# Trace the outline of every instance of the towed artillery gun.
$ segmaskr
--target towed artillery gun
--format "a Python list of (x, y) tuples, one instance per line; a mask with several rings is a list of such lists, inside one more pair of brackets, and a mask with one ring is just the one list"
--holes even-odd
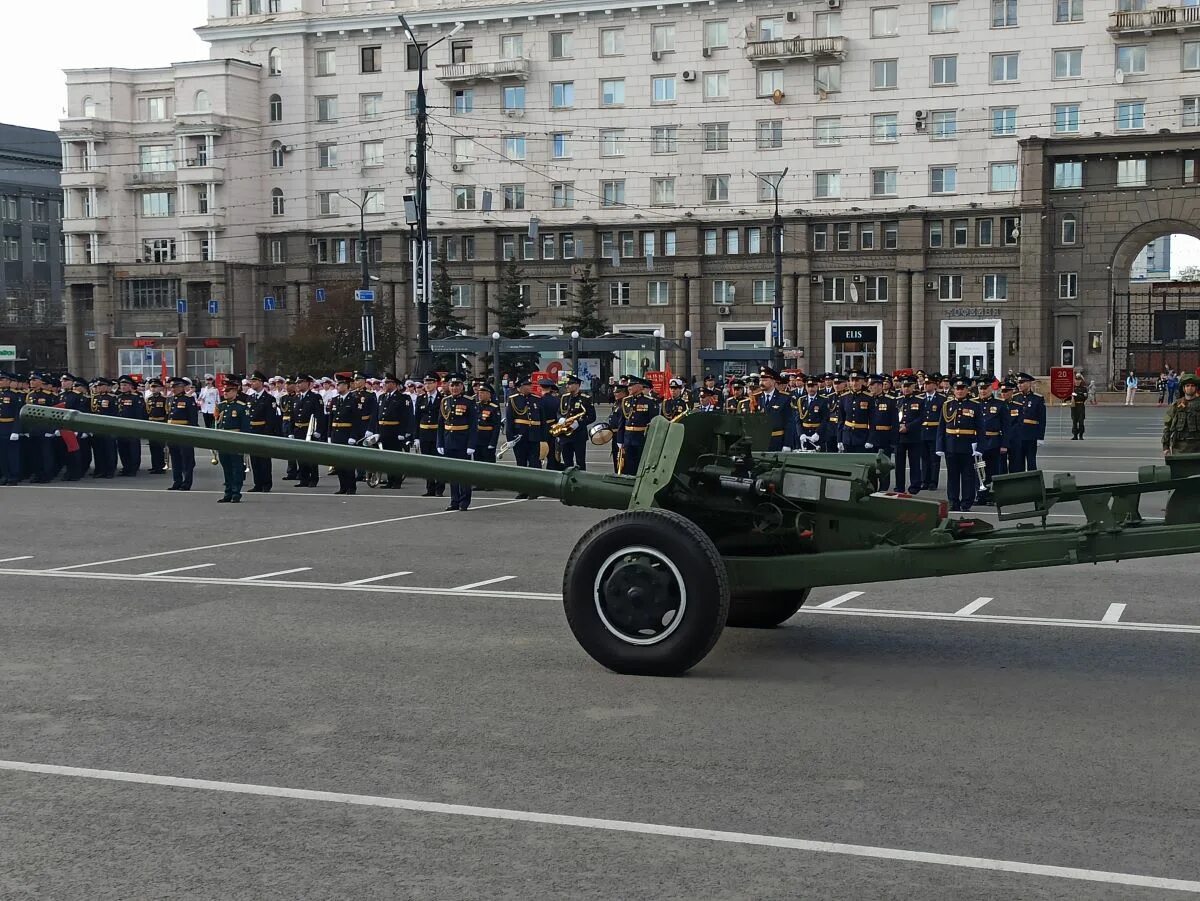
[[(997, 477), (991, 486), (1001, 520), (1041, 520), (998, 529), (977, 518), (949, 518), (944, 502), (878, 490), (879, 477), (892, 466), (885, 456), (766, 452), (770, 425), (761, 417), (710, 413), (691, 415), (673, 423), (659, 418), (649, 429), (640, 472), (634, 477), (569, 469), (559, 472), (99, 416), (57, 408), (25, 406), (20, 418), (28, 426), (138, 437), (228, 452), (359, 468), (556, 498), (567, 505), (622, 511), (597, 523), (580, 538), (566, 564), (563, 582), (564, 611), (577, 641), (597, 661), (616, 672), (646, 675), (681, 675), (709, 654), (725, 626), (776, 627), (798, 611), (813, 587), (1022, 569), (1200, 552), (1200, 455), (1171, 456), (1165, 464), (1141, 467), (1137, 481), (1083, 486), (1064, 473), (1048, 488), (1040, 471)], [(1047, 525), (1050, 508), (1067, 500), (1080, 502), (1087, 521), (1079, 525)], [(1163, 521), (1145, 521), (1138, 510), (1142, 493), (1171, 492)]]

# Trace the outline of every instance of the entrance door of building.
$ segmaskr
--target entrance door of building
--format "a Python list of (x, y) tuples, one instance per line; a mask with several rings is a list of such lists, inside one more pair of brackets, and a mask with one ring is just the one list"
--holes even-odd
[(956, 359), (956, 374), (968, 377), (973, 377), (985, 372), (988, 356), (988, 345), (984, 342), (958, 342), (955, 347)]
[(846, 373), (854, 370), (867, 371), (867, 354), (864, 352), (843, 352), (840, 356), (840, 364), (837, 368), (837, 372)]

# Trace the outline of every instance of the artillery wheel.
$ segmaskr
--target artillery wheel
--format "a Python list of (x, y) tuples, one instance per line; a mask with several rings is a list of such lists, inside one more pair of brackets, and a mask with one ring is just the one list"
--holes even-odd
[(564, 607), (571, 631), (587, 653), (605, 667), (622, 674), (667, 676), (683, 674), (707, 655), (724, 629), (729, 610), (729, 591), (726, 570), (715, 545), (697, 525), (676, 513), (660, 510), (637, 510), (623, 513), (598, 523), (579, 540), (566, 565), (563, 587)]
[(739, 594), (731, 598), (729, 615), (727, 625), (731, 627), (758, 628), (763, 629), (777, 627), (797, 613), (809, 596), (811, 589), (806, 588), (785, 592), (758, 594)]

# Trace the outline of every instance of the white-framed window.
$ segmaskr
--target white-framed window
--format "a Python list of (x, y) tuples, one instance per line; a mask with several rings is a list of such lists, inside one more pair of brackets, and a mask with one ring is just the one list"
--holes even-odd
[(570, 287), (568, 282), (556, 282), (547, 285), (547, 305), (552, 308), (569, 306), (570, 301)]
[(835, 199), (841, 197), (840, 171), (819, 171), (813, 173), (814, 183), (814, 199)]
[(1116, 47), (1116, 68), (1126, 75), (1138, 75), (1147, 73), (1147, 45), (1143, 44), (1125, 45)]
[(1077, 238), (1078, 222), (1076, 214), (1065, 214), (1061, 217), (1060, 224), (1060, 242), (1062, 245), (1069, 246), (1076, 244)]
[(629, 306), (631, 301), (631, 283), (624, 281), (613, 281), (609, 283), (609, 301), (611, 306)]
[(957, 83), (957, 55), (940, 55), (931, 57), (931, 86), (949, 86)]
[(600, 29), (600, 38), (601, 56), (621, 56), (624, 52), (624, 27), (612, 27)]
[(603, 79), (600, 83), (600, 105), (606, 107), (621, 106), (625, 105), (625, 79), (621, 78)]
[(703, 46), (707, 49), (726, 49), (729, 45), (729, 39), (728, 20), (722, 19), (705, 21), (703, 28)]
[(672, 103), (676, 101), (676, 78), (672, 75), (670, 76), (656, 76), (652, 78), (652, 101), (659, 104)]
[(944, 33), (957, 31), (958, 9), (958, 2), (936, 2), (929, 5), (929, 33)]
[(755, 226), (746, 228), (746, 250), (747, 254), (757, 254), (762, 252), (762, 228)]
[(336, 143), (323, 143), (318, 145), (318, 167), (323, 169), (336, 168), (338, 163), (338, 148)]
[(1004, 301), (1008, 299), (1008, 276), (1004, 274), (989, 273), (984, 275), (983, 284), (983, 300), (988, 301)]
[(875, 249), (875, 228), (873, 223), (862, 223), (859, 228), (859, 241), (860, 249), (865, 250), (871, 250)]
[(824, 275), (822, 283), (822, 301), (826, 303), (845, 303), (847, 299), (847, 281), (845, 276), (838, 276)]
[(386, 213), (386, 192), (382, 189), (374, 189), (365, 192), (365, 201), (363, 210), (365, 214), (369, 215)]
[(1074, 299), (1078, 297), (1078, 272), (1063, 272), (1059, 273), (1058, 284), (1058, 295), (1059, 299)]
[(570, 209), (574, 207), (575, 199), (574, 183), (555, 183), (551, 185), (552, 201), (552, 207), (555, 209)]
[(1019, 54), (1015, 52), (991, 53), (990, 62), (990, 79), (993, 84), (1016, 82), (1019, 78)]
[(509, 60), (520, 59), (524, 56), (523, 34), (515, 33), (517, 34), (503, 34), (500, 38), (500, 54), (502, 59)]
[(573, 232), (563, 232), (560, 237), (560, 258), (564, 260), (574, 259), (576, 254), (576, 244)]
[(719, 250), (719, 233), (717, 229), (713, 228), (703, 229), (701, 237), (702, 251), (705, 255), (716, 255)]
[(330, 191), (322, 191), (317, 193), (317, 211), (319, 216), (336, 216), (338, 212), (338, 196), (336, 192)]
[(526, 159), (526, 137), (523, 133), (518, 135), (505, 135), (502, 140), (504, 159), (519, 161)]
[(942, 220), (934, 220), (927, 223), (927, 246), (934, 249), (940, 248), (944, 246), (944, 224)]
[(1200, 97), (1194, 96), (1182, 98), (1181, 111), (1181, 127), (1196, 127), (1200, 126)]
[(864, 298), (866, 302), (877, 303), (883, 303), (889, 301), (889, 277), (885, 275), (867, 275), (864, 279)]
[(776, 90), (783, 91), (784, 87), (784, 72), (782, 68), (776, 69), (764, 69), (757, 70), (757, 97), (771, 97)]
[(841, 78), (841, 69), (840, 64), (831, 63), (814, 65), (814, 92), (820, 94), (826, 94), (840, 92)]
[(1078, 103), (1063, 103), (1053, 105), (1054, 133), (1059, 134), (1071, 134), (1078, 133), (1080, 129), (1080, 108)]
[(871, 89), (876, 90), (896, 89), (898, 82), (898, 60), (894, 59), (871, 60)]
[(504, 210), (521, 210), (525, 208), (525, 186), (522, 184), (503, 184), (501, 190)]
[(721, 123), (707, 123), (702, 126), (703, 136), (703, 152), (723, 152), (729, 150), (729, 122)]
[(1117, 187), (1139, 187), (1147, 185), (1147, 160), (1143, 157), (1133, 159), (1123, 159), (1117, 161)]
[(828, 250), (828, 225), (824, 224), (815, 224), (810, 226), (810, 230), (812, 241), (812, 250), (819, 252)]
[(892, 143), (898, 141), (898, 118), (896, 113), (878, 113), (871, 116), (872, 138), (872, 143)]
[(762, 305), (773, 305), (775, 301), (775, 284), (774, 279), (767, 279), (754, 279), (752, 289), (752, 303)]
[(140, 145), (139, 150), (139, 172), (162, 172), (175, 171), (175, 159), (173, 148), (169, 145)]
[(316, 109), (318, 122), (332, 122), (337, 120), (338, 116), (337, 96), (318, 96), (316, 99)]
[(380, 118), (382, 114), (383, 95), (379, 93), (360, 94), (360, 117), (364, 120), (371, 120)]
[(523, 111), (526, 107), (526, 88), (522, 85), (515, 85), (513, 86), (504, 86), (502, 93), (502, 106), (505, 111)]
[(1195, 71), (1200, 70), (1200, 41), (1186, 41), (1182, 43), (1182, 53), (1181, 68), (1185, 71)]
[(771, 41), (780, 40), (785, 37), (785, 18), (780, 15), (760, 17), (757, 22), (757, 41)]
[(653, 154), (672, 154), (678, 152), (678, 126), (671, 125), (667, 126), (652, 126), (651, 133), (651, 149)]
[(991, 7), (991, 28), (1005, 28), (1017, 26), (1017, 0), (992, 0)]
[(883, 197), (896, 196), (898, 192), (898, 170), (894, 168), (876, 168), (871, 170), (871, 182), (872, 188), (871, 193), (873, 197)]
[(931, 194), (951, 194), (957, 191), (957, 169), (955, 165), (930, 167), (929, 174), (929, 189)]
[(841, 117), (817, 117), (814, 121), (815, 142), (817, 146), (835, 146), (841, 144)]
[(712, 286), (712, 301), (714, 305), (729, 305), (734, 303), (735, 293), (734, 281), (718, 279), (713, 281)]
[(1055, 0), (1055, 24), (1062, 24), (1078, 22), (1083, 21), (1083, 8), (1084, 4), (1083, 0)]
[(570, 133), (566, 132), (559, 132), (551, 134), (551, 146), (552, 158), (557, 159), (567, 159), (572, 156), (570, 140)]
[(756, 125), (756, 149), (781, 149), (783, 145), (783, 120), (778, 119), (759, 120)]
[(995, 192), (1008, 192), (1015, 191), (1017, 187), (1017, 162), (996, 162), (989, 165), (989, 190)]
[(930, 113), (929, 127), (931, 138), (935, 140), (951, 140), (957, 136), (957, 110), (937, 110)]
[[(474, 140), (470, 138), (454, 138), (452, 145), (452, 162), (459, 164), (469, 164), (474, 162)], [(416, 142), (414, 138), (408, 145), (408, 159), (411, 165), (415, 166), (416, 158)]]
[(551, 82), (551, 108), (556, 109), (563, 109), (572, 108), (575, 103), (575, 89), (573, 81)]
[(282, 57), (280, 49), (276, 47), (268, 50), (268, 74), (271, 76), (278, 76), (282, 74)]
[(976, 244), (980, 247), (992, 247), (994, 222), (991, 218), (982, 218), (976, 220)]
[(452, 187), (452, 192), (454, 204), (454, 209), (460, 211), (476, 209), (476, 195), (475, 186), (471, 185), (456, 185)]
[(852, 249), (852, 223), (844, 222), (835, 223), (834, 231), (835, 239), (835, 249), (840, 252), (848, 251)]
[(756, 180), (758, 202), (774, 202), (778, 192), (782, 196), (781, 185), (782, 173), (759, 173)]
[(318, 49), (315, 53), (316, 71), (316, 75), (321, 77), (336, 75), (336, 49), (330, 48)]
[(269, 241), (269, 259), (272, 264), (282, 264), (285, 259), (285, 245), (282, 239), (275, 238)]
[(940, 275), (938, 278), (938, 297), (940, 301), (962, 301), (963, 275)]
[(653, 51), (661, 53), (674, 52), (675, 46), (676, 27), (674, 23), (663, 23), (651, 25), (651, 47)]
[(271, 192), (271, 212), (272, 216), (283, 216), (285, 213), (285, 199), (282, 189), (278, 188), (274, 188)]
[(1002, 241), (1004, 246), (1015, 246), (1018, 244), (1020, 231), (1019, 232), (1020, 220), (1018, 216), (1005, 216), (1000, 218), (1000, 225), (1002, 236)]
[(727, 71), (719, 71), (717, 72), (706, 72), (703, 76), (703, 99), (708, 101), (729, 99), (729, 75)]
[(896, 37), (899, 32), (899, 7), (891, 6), (889, 7), (876, 7), (871, 10), (871, 38), (877, 38)]
[(624, 129), (601, 129), (599, 133), (600, 138), (601, 156), (609, 157), (624, 156), (624, 149), (625, 133)]
[(1116, 130), (1137, 130), (1145, 128), (1145, 100), (1128, 100), (1116, 102), (1115, 124)]
[(1053, 50), (1053, 78), (1058, 79), (1074, 79), (1082, 77), (1082, 66), (1083, 52), (1082, 48), (1070, 48)]
[(675, 177), (659, 177), (652, 180), (652, 203), (656, 205), (673, 205), (675, 202)]
[(1058, 189), (1082, 189), (1083, 162), (1079, 160), (1064, 160), (1054, 162), (1053, 177), (1053, 188)]
[(992, 107), (991, 112), (991, 119), (992, 123), (991, 132), (992, 137), (1005, 137), (1015, 135), (1017, 124), (1017, 108), (1009, 106), (1003, 107)]
[(451, 287), (451, 301), (452, 307), (459, 308), (468, 308), (472, 306), (473, 296), (473, 286), (470, 282), (469, 283), (453, 284)]
[(833, 10), (814, 13), (814, 31), (813, 36), (817, 38), (837, 37), (842, 35), (841, 24), (841, 15), (839, 11)]
[(467, 88), (454, 91), (453, 100), (452, 114), (456, 116), (469, 115), (474, 111), (474, 93), (473, 89)]
[(602, 180), (600, 185), (601, 189), (601, 199), (603, 207), (614, 207), (624, 205), (625, 201), (625, 179), (616, 179), (614, 180)]
[(729, 175), (708, 175), (703, 178), (705, 203), (716, 204), (729, 202)]
[(670, 302), (670, 281), (651, 281), (647, 283), (647, 304), (651, 306), (667, 306)]
[(175, 192), (146, 192), (141, 195), (141, 218), (156, 218), (167, 217), (175, 215)]
[(567, 31), (551, 32), (549, 36), (549, 54), (551, 59), (565, 59), (573, 56), (574, 41), (573, 40), (573, 32)]

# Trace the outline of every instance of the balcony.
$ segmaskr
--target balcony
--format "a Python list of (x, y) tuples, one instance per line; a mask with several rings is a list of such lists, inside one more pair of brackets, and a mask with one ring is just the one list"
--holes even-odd
[(173, 185), (176, 181), (176, 173), (174, 169), (162, 170), (140, 171), (126, 174), (125, 181), (127, 188), (133, 188), (150, 187), (164, 185)]
[(224, 165), (211, 160), (206, 163), (196, 159), (185, 160), (185, 165), (177, 169), (177, 179), (180, 184), (189, 184), (220, 183), (224, 182)]
[(87, 234), (104, 233), (109, 230), (109, 216), (95, 216), (84, 218), (65, 218), (62, 222), (62, 231), (66, 234)]
[(60, 120), (59, 137), (64, 140), (87, 140), (104, 141), (107, 135), (109, 122), (90, 117), (74, 117)]
[(190, 213), (178, 215), (178, 224), (180, 229), (184, 231), (199, 231), (220, 230), (224, 228), (226, 217), (223, 212), (213, 212), (211, 213)]
[(218, 135), (224, 133), (231, 125), (230, 117), (223, 114), (211, 112), (186, 112), (175, 114), (175, 130), (178, 135)]
[(462, 63), (439, 65), (438, 79), (447, 84), (472, 84), (480, 82), (509, 80), (524, 81), (528, 79), (530, 67), (529, 59), (520, 58), (494, 61)]
[(1174, 32), (1181, 33), (1188, 30), (1200, 29), (1200, 6), (1161, 6), (1151, 9), (1138, 11), (1116, 12), (1110, 14), (1109, 33), (1115, 36), (1149, 35), (1158, 32)]
[(77, 169), (62, 169), (60, 181), (62, 188), (103, 188), (107, 186), (108, 176), (107, 171), (96, 169)]
[(776, 63), (797, 60), (841, 60), (845, 58), (845, 39), (840, 36), (819, 38), (797, 38), (747, 42), (745, 50), (745, 58), (753, 63)]

